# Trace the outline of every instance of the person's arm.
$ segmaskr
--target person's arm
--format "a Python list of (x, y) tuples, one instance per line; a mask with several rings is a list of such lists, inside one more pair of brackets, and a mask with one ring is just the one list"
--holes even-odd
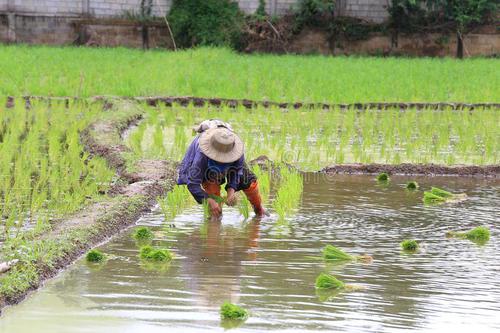
[(187, 184), (188, 189), (192, 195), (195, 200), (201, 205), (208, 197), (207, 193), (201, 187), (208, 163), (207, 157), (200, 152), (196, 152), (193, 162), (191, 166), (188, 171)]

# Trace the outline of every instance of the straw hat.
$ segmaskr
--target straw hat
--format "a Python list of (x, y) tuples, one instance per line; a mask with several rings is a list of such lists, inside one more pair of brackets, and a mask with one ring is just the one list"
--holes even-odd
[(205, 131), (201, 134), (199, 141), (199, 145), (201, 152), (214, 161), (221, 163), (232, 163), (239, 159), (244, 154), (244, 145), (240, 138), (235, 133), (228, 129), (223, 127), (219, 127), (217, 128), (212, 128)]

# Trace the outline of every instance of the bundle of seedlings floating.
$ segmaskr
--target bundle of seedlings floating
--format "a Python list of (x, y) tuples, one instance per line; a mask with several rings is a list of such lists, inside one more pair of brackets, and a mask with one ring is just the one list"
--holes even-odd
[(336, 291), (341, 290), (354, 291), (359, 290), (364, 288), (360, 286), (346, 284), (332, 275), (324, 273), (322, 273), (316, 278), (315, 285), (316, 289), (323, 291)]
[(141, 247), (139, 255), (141, 259), (152, 262), (170, 262), (173, 258), (173, 254), (167, 249), (156, 249), (151, 246), (148, 245), (146, 246)]
[(412, 252), (414, 252), (418, 250), (419, 246), (418, 242), (415, 240), (403, 240), (400, 244), (402, 249), (405, 251)]
[(384, 173), (380, 173), (376, 178), (377, 181), (380, 182), (388, 182), (390, 179), (389, 175), (387, 173), (383, 172)]
[(90, 251), (86, 254), (86, 258), (87, 262), (94, 263), (99, 263), (104, 261), (105, 259), (105, 255), (100, 251), (95, 249)]
[(237, 305), (233, 304), (229, 302), (224, 302), (220, 309), (221, 318), (227, 320), (237, 320), (241, 321), (247, 319), (248, 317), (248, 311)]
[(345, 283), (339, 280), (335, 277), (332, 275), (324, 273), (321, 273), (316, 279), (315, 285), (317, 289), (330, 289), (328, 290), (335, 289), (344, 289), (345, 287)]
[(152, 231), (147, 227), (140, 227), (136, 229), (133, 234), (133, 237), (135, 240), (143, 242), (144, 241), (148, 241), (152, 240), (154, 236)]
[(466, 194), (455, 194), (442, 189), (436, 187), (432, 187), (430, 191), (425, 191), (424, 194), (423, 200), (425, 204), (437, 204), (447, 202), (457, 202), (463, 200), (467, 197)]
[(413, 191), (418, 189), (419, 187), (418, 183), (415, 181), (411, 181), (406, 184), (406, 189)]
[(372, 257), (368, 255), (355, 256), (348, 254), (340, 249), (336, 247), (331, 245), (328, 245), (323, 248), (322, 254), (323, 252), (323, 258), (328, 261), (336, 261), (340, 262), (345, 261), (355, 261), (370, 262), (372, 261)]
[(483, 226), (479, 226), (474, 228), (469, 231), (465, 232), (448, 232), (447, 235), (449, 237), (453, 237), (458, 238), (467, 239), (476, 243), (480, 244), (484, 244), (489, 241), (490, 237), (490, 233), (489, 229)]

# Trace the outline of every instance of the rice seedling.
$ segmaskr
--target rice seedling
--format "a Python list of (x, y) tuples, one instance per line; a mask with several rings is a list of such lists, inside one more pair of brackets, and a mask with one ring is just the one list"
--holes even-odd
[(303, 180), (301, 174), (295, 171), (290, 170), (287, 166), (282, 166), (280, 169), (280, 180), (277, 192), (273, 203), (273, 207), (281, 220), (285, 219), (286, 216), (290, 215), (293, 210), (296, 209), (300, 202), (303, 189)]
[(403, 250), (410, 252), (414, 252), (418, 250), (419, 246), (418, 242), (415, 240), (403, 240), (400, 245)]
[(321, 273), (316, 279), (315, 285), (317, 289), (342, 289), (345, 287), (345, 283), (339, 280), (335, 277), (332, 275), (324, 273)]
[(19, 236), (24, 227), (32, 228), (35, 223), (42, 229), (41, 225), (50, 219), (59, 218), (80, 209), (85, 204), (102, 196), (110, 186), (115, 172), (109, 169), (105, 161), (97, 157), (90, 158), (89, 154), (85, 152), (80, 142), (80, 133), (101, 111), (100, 105), (89, 105), (76, 103), (69, 106), (55, 102), (50, 105), (33, 102), (30, 111), (25, 109), (24, 100), (19, 99), (13, 108), (3, 110), (3, 104), (0, 108), (0, 154), (0, 210), (4, 219), (0, 219), (6, 239)]
[(425, 204), (436, 204), (446, 202), (446, 198), (444, 198), (435, 194), (425, 191), (427, 192), (424, 192), (423, 200)]
[(96, 263), (97, 263), (101, 262), (105, 260), (105, 255), (100, 251), (95, 249), (90, 251), (86, 254), (86, 258), (87, 262)]
[(448, 232), (447, 235), (449, 237), (453, 237), (465, 239), (481, 244), (484, 244), (488, 242), (490, 238), (490, 233), (489, 229), (483, 226), (479, 226), (474, 228), (469, 231), (465, 232)]
[(454, 194), (452, 193), (439, 188), (433, 187), (432, 187), (430, 192), (435, 195), (447, 199), (445, 198), (450, 198), (454, 197)]
[(328, 245), (323, 248), (322, 254), (324, 259), (328, 261), (353, 261), (353, 260), (366, 262), (370, 262), (372, 261), (372, 257), (368, 255), (355, 256), (347, 254), (347, 253), (336, 247), (331, 245)]
[(233, 304), (229, 302), (224, 302), (222, 306), (220, 308), (220, 314), (222, 319), (239, 320), (243, 320), (247, 319), (249, 315), (248, 311), (237, 305)]
[(419, 188), (419, 184), (415, 181), (411, 181), (406, 184), (406, 189), (413, 191), (418, 189)]
[[(298, 109), (290, 112), (275, 108), (266, 109), (259, 107), (252, 110), (252, 117), (248, 117), (248, 110), (243, 111), (240, 107), (230, 113), (227, 107), (219, 109), (212, 108), (188, 110), (175, 106), (156, 110), (157, 116), (145, 120), (153, 133), (158, 123), (162, 124), (163, 142), (170, 158), (180, 160), (191, 139), (186, 138), (190, 127), (196, 123), (208, 118), (213, 118), (215, 111), (218, 117), (230, 123), (246, 144), (246, 158), (252, 159), (265, 154), (274, 161), (291, 163), (307, 171), (314, 171), (334, 163), (431, 163), (445, 164), (450, 162), (450, 156), (454, 156), (454, 162), (465, 164), (479, 163), (476, 159), (483, 158), (482, 164), (492, 163), (500, 159), (499, 151), (491, 148), (486, 155), (481, 147), (471, 136), (488, 143), (490, 147), (494, 147), (496, 140), (494, 133), (500, 130), (498, 122), (494, 121), (494, 110), (472, 113), (473, 120), (467, 120), (473, 123), (478, 119), (489, 123), (479, 126), (468, 126), (461, 118), (468, 111), (450, 111), (452, 116), (445, 117), (446, 111), (424, 110), (407, 110), (403, 112), (396, 110), (366, 110), (361, 112), (335, 109), (327, 111), (317, 108)], [(143, 143), (143, 156), (155, 156), (154, 147)], [(285, 124), (297, 129), (297, 133), (291, 134), (283, 130)], [(178, 139), (176, 144), (176, 130), (178, 138), (182, 132), (185, 139)], [(176, 122), (164, 121), (175, 116)], [(463, 142), (468, 143), (465, 149), (459, 144)], [(446, 130), (453, 134), (441, 134)]]
[(156, 262), (170, 262), (173, 258), (173, 254), (167, 249), (156, 249), (151, 246), (147, 245), (142, 247), (141, 247), (139, 255), (140, 258), (147, 261)]
[(154, 237), (153, 233), (150, 228), (146, 227), (140, 227), (136, 229), (133, 234), (133, 238), (138, 241), (145, 241), (150, 240)]
[(455, 194), (436, 187), (432, 187), (430, 191), (424, 192), (423, 200), (425, 204), (437, 204), (447, 202), (458, 202), (466, 199), (468, 195), (464, 194)]
[(194, 200), (186, 186), (181, 186), (177, 185), (169, 192), (168, 192), (166, 196), (162, 198), (158, 198), (158, 202), (161, 210), (164, 215), (166, 221), (173, 219), (185, 209), (194, 204)]
[[(144, 55), (141, 51), (121, 48), (42, 47), (14, 45), (0, 47), (0, 73), (9, 73), (9, 77), (0, 84), (0, 94), (19, 96), (24, 94), (62, 96), (78, 96), (113, 95), (120, 96), (169, 95), (265, 99), (283, 101), (352, 102), (367, 101), (445, 101), (481, 102), (497, 100), (499, 93), (495, 74), (497, 67), (495, 59), (480, 58), (461, 61), (453, 59), (421, 59), (395, 58), (388, 60), (383, 58), (302, 56), (297, 55), (282, 57), (262, 54), (254, 55), (240, 54), (225, 48), (202, 48), (182, 50), (177, 52), (152, 52), (147, 54), (147, 61), (143, 61)], [(45, 65), (34, 72), (31, 65), (36, 61)], [(373, 77), (384, 78), (373, 85)], [(85, 73), (85, 80), (82, 81), (81, 73)]]
[(246, 220), (249, 218), (250, 214), (250, 209), (249, 211), (250, 203), (248, 199), (245, 195), (244, 195), (240, 198), (238, 207), (240, 213), (244, 218)]

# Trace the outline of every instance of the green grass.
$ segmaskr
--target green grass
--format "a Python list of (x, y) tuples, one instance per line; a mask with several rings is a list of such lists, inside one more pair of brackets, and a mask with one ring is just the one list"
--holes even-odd
[(152, 262), (170, 262), (173, 258), (173, 254), (167, 249), (156, 249), (148, 245), (149, 246), (145, 246), (141, 247), (139, 255), (141, 259)]
[(260, 99), (283, 101), (352, 102), (381, 101), (437, 101), (498, 102), (500, 94), (500, 82), (497, 59), (468, 59), (464, 60), (423, 58), (419, 59), (367, 57), (349, 57), (252, 55), (238, 54), (227, 49), (207, 48), (183, 50), (175, 53), (162, 50), (146, 52), (122, 48), (107, 49), (103, 48), (24, 46), (0, 46), (0, 95), (21, 95), (25, 94), (61, 96), (124, 95), (130, 96), (145, 95), (192, 95), (197, 96)]
[(345, 284), (332, 275), (324, 273), (321, 273), (317, 278), (315, 284), (316, 288), (319, 289), (341, 289), (345, 288)]
[(223, 319), (238, 320), (245, 320), (248, 316), (248, 311), (237, 305), (233, 304), (229, 302), (224, 302), (220, 309), (221, 318)]
[(476, 165), (496, 164), (500, 162), (500, 150), (496, 149), (500, 144), (500, 124), (497, 110), (458, 111), (448, 110), (411, 110), (401, 111), (396, 109), (359, 111), (334, 109), (330, 110), (304, 108), (292, 111), (282, 110), (275, 108), (265, 109), (261, 107), (252, 110), (224, 107), (218, 109), (211, 107), (201, 108), (163, 107), (147, 108), (146, 120), (132, 133), (128, 140), (129, 146), (138, 151), (137, 158), (169, 158), (180, 161), (193, 137), (192, 126), (206, 119), (217, 118), (230, 123), (245, 143), (246, 159), (252, 159), (264, 154), (276, 162), (286, 162), (307, 171), (315, 171), (333, 164), (360, 163), (386, 163), (390, 164), (409, 163), (451, 165), (459, 164)]
[(412, 252), (416, 251), (419, 247), (419, 245), (417, 241), (415, 240), (403, 240), (400, 245), (401, 245), (401, 248), (406, 251)]
[(101, 251), (95, 249), (90, 251), (86, 254), (86, 259), (88, 262), (97, 263), (104, 261), (106, 257), (105, 256)]
[(461, 195), (456, 195), (452, 193), (442, 189), (436, 187), (432, 187), (430, 191), (426, 191), (424, 192), (423, 201), (424, 203), (430, 205), (443, 203), (456, 198), (454, 197), (458, 197)]

